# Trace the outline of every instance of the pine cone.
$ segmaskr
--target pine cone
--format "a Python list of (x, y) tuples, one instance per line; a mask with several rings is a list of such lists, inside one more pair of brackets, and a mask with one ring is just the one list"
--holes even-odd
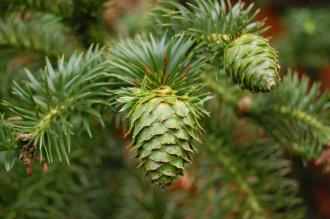
[(168, 86), (164, 86), (152, 92), (147, 93), (144, 97), (140, 97), (129, 115), (131, 127), (129, 131), (132, 135), (133, 140), (132, 145), (137, 149), (137, 158), (141, 160), (140, 166), (145, 168), (146, 174), (151, 177), (151, 180), (162, 187), (170, 185), (178, 175), (183, 175), (184, 167), (186, 163), (191, 162), (191, 155), (196, 150), (192, 143), (194, 139), (199, 140), (196, 136), (200, 129), (198, 122), (192, 111), (191, 106), (188, 102), (185, 97), (180, 97), (176, 96), (174, 91)]
[(272, 90), (276, 86), (279, 79), (279, 67), (276, 50), (271, 47), (265, 38), (252, 34), (245, 34), (233, 41), (225, 48), (224, 57), (225, 68), (228, 75), (243, 88), (247, 88), (254, 92), (264, 92)]

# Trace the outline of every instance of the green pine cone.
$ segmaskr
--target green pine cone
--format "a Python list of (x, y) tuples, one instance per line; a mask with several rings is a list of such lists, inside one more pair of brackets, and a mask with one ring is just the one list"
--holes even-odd
[(254, 92), (266, 92), (272, 90), (277, 84), (279, 80), (279, 67), (277, 54), (276, 50), (271, 47), (266, 39), (254, 34), (245, 34), (230, 43), (224, 50), (224, 62), (227, 75), (231, 77), (234, 82), (239, 84), (242, 88), (246, 88)]
[(141, 98), (137, 102), (129, 114), (130, 122), (130, 132), (133, 140), (132, 145), (136, 148), (137, 152), (136, 157), (141, 161), (140, 166), (144, 168), (147, 175), (151, 177), (151, 180), (162, 187), (169, 185), (173, 182), (176, 177), (183, 174), (184, 166), (191, 161), (192, 154), (196, 150), (192, 143), (194, 140), (198, 140), (197, 136), (201, 129), (199, 125), (192, 105), (188, 102), (186, 97), (182, 97), (176, 96), (174, 91), (169, 86), (164, 86), (154, 91), (149, 92)]

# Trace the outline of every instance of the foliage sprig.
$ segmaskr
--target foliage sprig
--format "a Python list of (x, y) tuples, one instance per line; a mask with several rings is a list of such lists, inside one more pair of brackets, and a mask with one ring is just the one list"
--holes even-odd
[(53, 162), (55, 154), (59, 160), (63, 159), (69, 162), (68, 154), (70, 154), (72, 130), (77, 123), (70, 120), (72, 116), (80, 115), (81, 120), (79, 122), (86, 130), (90, 135), (89, 116), (94, 116), (101, 120), (101, 116), (96, 107), (98, 105), (107, 105), (107, 98), (109, 98), (108, 86), (109, 82), (107, 82), (108, 75), (106, 71), (105, 63), (101, 60), (102, 52), (92, 47), (85, 53), (74, 53), (67, 62), (62, 58), (58, 60), (58, 64), (55, 68), (47, 60), (47, 65), (45, 69), (40, 71), (40, 75), (37, 79), (30, 71), (26, 71), (29, 80), (25, 84), (21, 85), (16, 83), (13, 91), (14, 95), (24, 103), (22, 107), (17, 106), (5, 101), (4, 105), (8, 107), (15, 116), (21, 117), (21, 120), (14, 122), (20, 127), (20, 131), (33, 134), (30, 143), (38, 148), (38, 155), (46, 158), (49, 163)]

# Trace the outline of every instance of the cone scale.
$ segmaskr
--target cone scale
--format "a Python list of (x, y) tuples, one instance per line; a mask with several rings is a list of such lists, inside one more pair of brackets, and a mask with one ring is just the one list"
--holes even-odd
[(136, 156), (140, 161), (140, 167), (144, 168), (146, 175), (150, 177), (152, 181), (162, 187), (165, 187), (171, 184), (177, 176), (182, 175), (185, 165), (191, 161), (191, 156), (196, 150), (192, 142), (197, 139), (197, 134), (200, 130), (197, 119), (193, 114), (191, 110), (190, 103), (183, 97), (176, 96), (174, 91), (169, 86), (163, 86), (158, 89), (147, 94), (139, 100), (129, 115), (130, 119), (130, 128), (129, 132), (132, 136), (132, 145), (136, 150)]

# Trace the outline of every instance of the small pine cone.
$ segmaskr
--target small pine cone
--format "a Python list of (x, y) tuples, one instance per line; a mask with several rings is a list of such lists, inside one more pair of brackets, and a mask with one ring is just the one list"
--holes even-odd
[(239, 84), (242, 88), (246, 88), (254, 92), (266, 92), (272, 90), (276, 86), (279, 79), (279, 70), (280, 68), (278, 62), (277, 54), (276, 50), (271, 47), (265, 38), (252, 34), (245, 34), (230, 43), (225, 49), (224, 54), (224, 61), (227, 74), (231, 77), (234, 82)]
[(196, 148), (192, 145), (193, 140), (199, 140), (196, 136), (200, 129), (197, 119), (192, 112), (191, 105), (182, 97), (177, 97), (170, 87), (164, 86), (140, 99), (131, 112), (129, 117), (131, 126), (129, 131), (132, 135), (133, 140), (132, 145), (136, 148), (137, 152), (136, 157), (141, 161), (140, 166), (144, 168), (147, 175), (151, 177), (151, 180), (162, 187), (165, 187), (171, 184), (178, 175), (183, 175), (184, 165), (191, 161), (191, 157)]

